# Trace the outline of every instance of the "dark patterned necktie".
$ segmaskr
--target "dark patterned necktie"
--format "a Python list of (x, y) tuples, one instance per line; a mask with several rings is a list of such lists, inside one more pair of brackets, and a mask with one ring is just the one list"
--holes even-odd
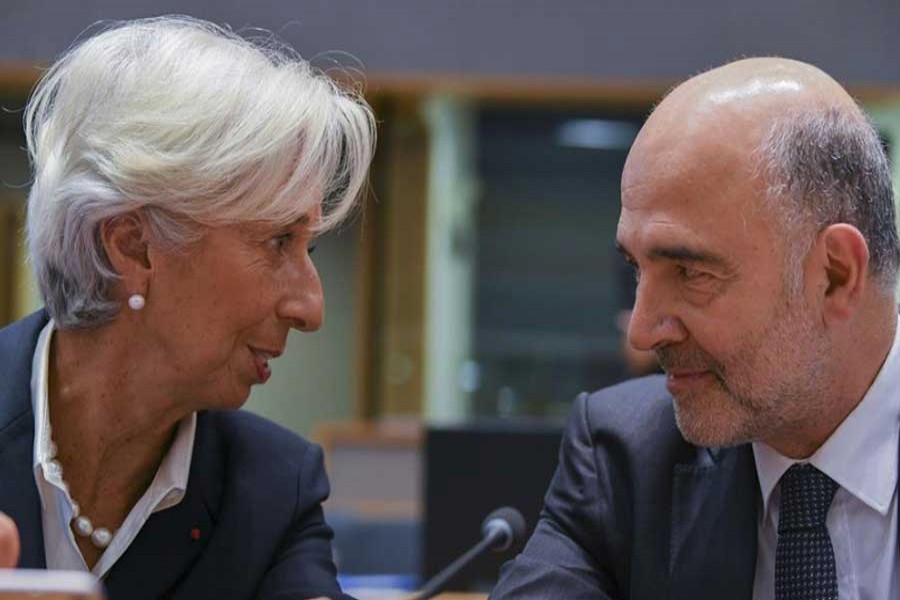
[(839, 486), (825, 474), (809, 464), (795, 464), (781, 477), (781, 498), (775, 564), (775, 600), (838, 600), (836, 569), (833, 548), (826, 526), (826, 516), (835, 493)]

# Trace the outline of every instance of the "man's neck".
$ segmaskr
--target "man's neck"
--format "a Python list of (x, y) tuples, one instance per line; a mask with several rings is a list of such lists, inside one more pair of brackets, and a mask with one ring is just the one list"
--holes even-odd
[[(797, 422), (786, 423), (776, 434), (762, 441), (784, 456), (798, 460), (810, 457), (825, 443), (863, 399), (880, 372), (893, 345), (897, 329), (897, 314), (896, 305), (893, 300), (888, 308), (883, 307), (878, 318), (868, 317), (863, 324), (855, 328), (832, 353), (832, 367), (826, 375), (827, 380), (821, 389), (828, 397), (824, 404), (827, 409), (814, 411)], [(812, 406), (822, 406), (813, 401)]]

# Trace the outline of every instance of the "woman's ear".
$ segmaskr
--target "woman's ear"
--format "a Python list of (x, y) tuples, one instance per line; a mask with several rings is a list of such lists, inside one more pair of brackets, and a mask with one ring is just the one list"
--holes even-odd
[(866, 242), (860, 231), (852, 225), (842, 223), (828, 226), (819, 234), (824, 270), (827, 284), (824, 294), (823, 302), (826, 320), (844, 320), (851, 316), (858, 307), (868, 283), (869, 250)]
[(101, 240), (112, 268), (122, 278), (129, 290), (134, 291), (143, 290), (145, 278), (149, 273), (151, 266), (149, 258), (147, 225), (141, 215), (135, 212), (131, 212), (107, 219), (101, 223), (100, 230)]

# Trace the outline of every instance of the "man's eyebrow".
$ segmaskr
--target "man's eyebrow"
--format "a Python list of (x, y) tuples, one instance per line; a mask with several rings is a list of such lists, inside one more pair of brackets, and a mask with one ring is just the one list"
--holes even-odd
[(696, 249), (681, 245), (673, 246), (660, 246), (651, 248), (648, 254), (652, 258), (673, 260), (677, 261), (714, 266), (725, 267), (729, 265), (728, 261), (723, 257), (703, 250)]
[[(729, 263), (725, 258), (716, 254), (682, 245), (674, 245), (672, 246), (658, 246), (651, 248), (648, 254), (651, 259), (665, 259), (691, 263), (722, 267), (728, 267)], [(633, 262), (634, 260), (632, 254), (617, 240), (615, 246), (617, 251), (628, 261)]]

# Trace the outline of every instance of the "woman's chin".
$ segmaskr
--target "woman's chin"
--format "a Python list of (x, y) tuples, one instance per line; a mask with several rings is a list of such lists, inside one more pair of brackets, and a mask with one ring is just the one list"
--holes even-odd
[(252, 382), (236, 382), (230, 389), (213, 392), (205, 398), (202, 408), (208, 410), (236, 410), (242, 408), (250, 397), (252, 386), (256, 384)]

